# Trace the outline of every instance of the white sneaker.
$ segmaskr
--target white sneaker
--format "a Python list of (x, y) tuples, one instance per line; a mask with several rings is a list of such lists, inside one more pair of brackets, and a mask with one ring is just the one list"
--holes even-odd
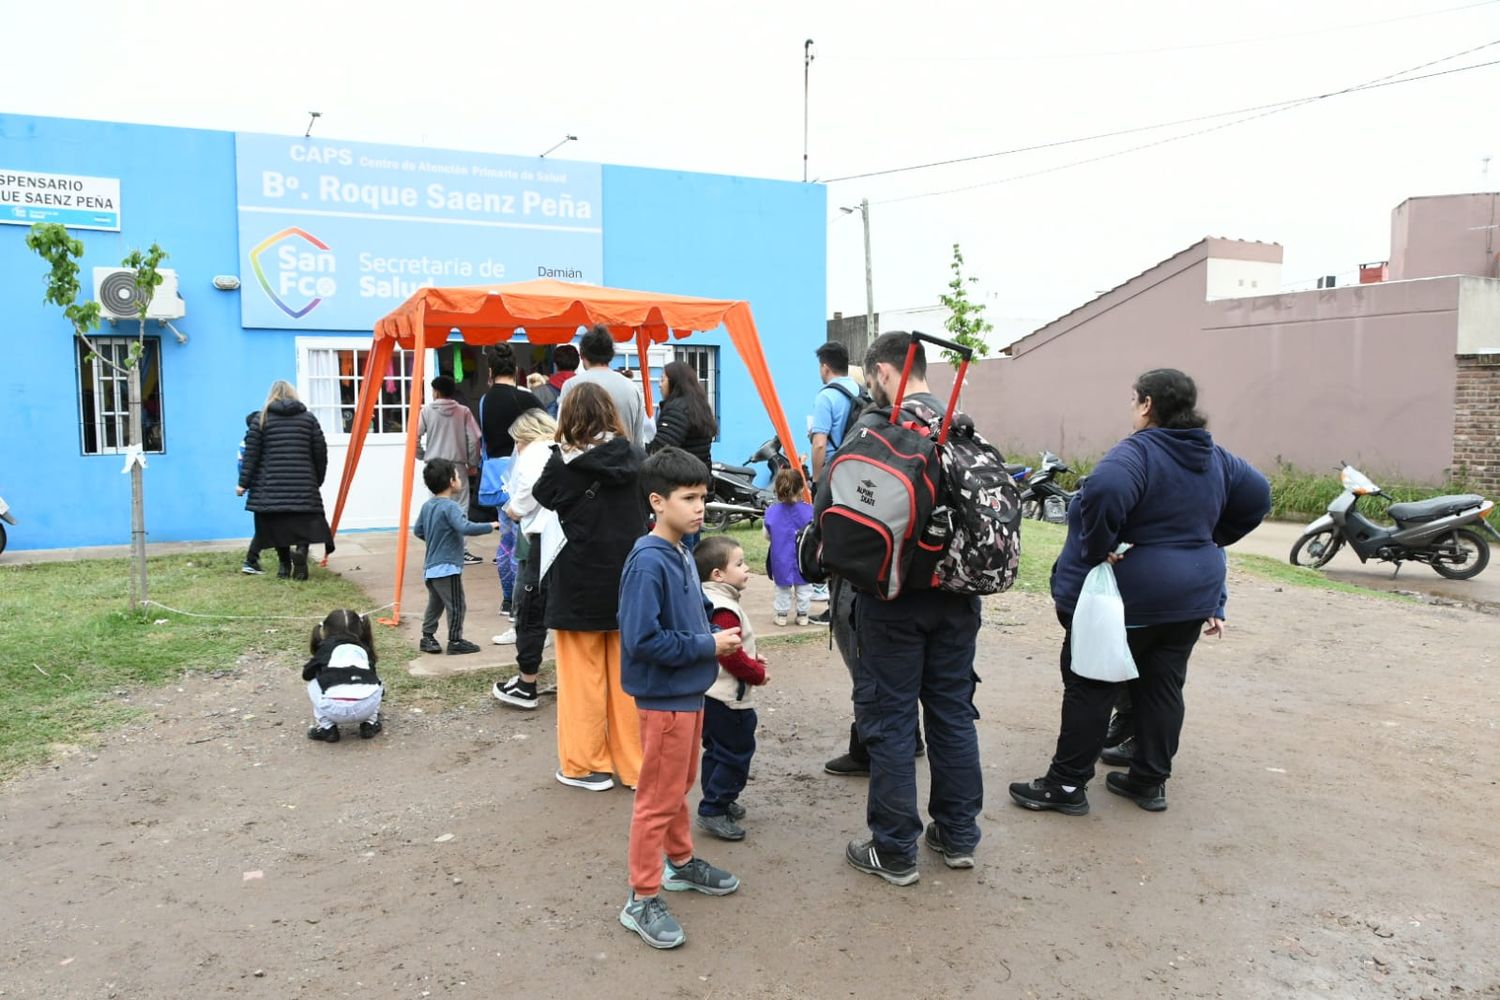
[(497, 645), (514, 645), (517, 640), (516, 630), (512, 628), (506, 632), (492, 637), (492, 642)]

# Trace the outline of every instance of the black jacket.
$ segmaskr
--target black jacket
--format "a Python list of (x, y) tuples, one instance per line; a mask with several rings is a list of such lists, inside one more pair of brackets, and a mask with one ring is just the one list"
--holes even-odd
[(337, 649), (347, 645), (363, 648), (360, 637), (355, 635), (331, 635), (324, 639), (313, 656), (305, 663), (302, 672), (302, 679), (308, 681), (317, 680), (321, 689), (325, 691), (338, 685), (363, 683), (378, 684), (382, 683), (375, 670), (376, 658), (374, 653), (366, 652), (368, 667), (329, 667), (330, 660)]
[(690, 427), (687, 403), (681, 399), (668, 399), (659, 404), (656, 422), (657, 430), (649, 449), (652, 453), (668, 446), (678, 447), (688, 452), (711, 468), (712, 464), (711, 450), (714, 436), (713, 429), (708, 429), (708, 433), (704, 433), (704, 429)]
[(259, 420), (246, 429), (244, 460), (238, 484), (249, 491), (246, 509), (260, 513), (324, 512), (320, 489), (327, 471), (327, 450), (324, 435), (317, 420), (300, 401), (280, 400), (271, 405), (262, 426)]
[(545, 618), (546, 627), (570, 631), (618, 631), (619, 585), (625, 561), (637, 539), (646, 531), (648, 508), (637, 479), (645, 455), (626, 438), (616, 438), (565, 463), (556, 445), (532, 491), (537, 502), (557, 512), (568, 541), (548, 571), (547, 584), (550, 593)]
[(528, 410), (541, 407), (537, 398), (528, 391), (509, 384), (500, 383), (490, 387), (483, 396), (481, 429), (487, 457), (496, 458), (512, 455), (514, 450), (514, 442), (509, 433), (509, 428), (516, 418)]

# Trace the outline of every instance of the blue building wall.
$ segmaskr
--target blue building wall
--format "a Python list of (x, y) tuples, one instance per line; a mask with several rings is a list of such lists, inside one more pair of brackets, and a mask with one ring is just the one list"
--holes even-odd
[[(250, 532), (242, 501), (234, 496), (234, 456), (248, 410), (258, 407), (273, 379), (295, 380), (295, 338), (324, 335), (317, 331), (246, 330), (241, 326), (239, 292), (213, 290), (213, 276), (238, 273), (234, 135), (224, 132), (0, 115), (0, 168), (120, 178), (123, 232), (72, 231), (87, 247), (81, 276), (85, 295), (90, 294), (92, 266), (117, 266), (128, 250), (158, 242), (169, 251), (187, 307), (187, 318), (176, 324), (191, 340), (180, 346), (168, 331), (160, 331), (166, 454), (150, 456), (146, 480), (147, 527), (153, 542), (242, 537)], [(818, 379), (811, 351), (824, 339), (826, 196), (822, 186), (605, 165), (603, 172), (605, 282), (616, 286), (750, 301), (792, 431), (801, 437)], [(82, 456), (75, 342), (59, 309), (42, 302), (44, 263), (25, 247), (26, 226), (0, 225), (0, 292), (9, 306), (5, 331), (10, 348), (0, 370), (0, 490), (22, 523), (9, 533), (14, 549), (125, 544), (129, 528), (129, 480), (119, 456)], [(770, 420), (723, 330), (689, 340), (719, 346), (722, 437), (715, 455), (738, 463), (771, 434)], [(124, 323), (102, 335), (135, 333)]]

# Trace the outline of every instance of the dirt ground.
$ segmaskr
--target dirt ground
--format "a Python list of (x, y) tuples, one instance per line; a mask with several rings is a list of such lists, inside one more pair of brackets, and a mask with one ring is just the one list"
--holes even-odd
[(841, 847), (862, 830), (864, 781), (824, 776), (820, 763), (841, 749), (849, 718), (847, 675), (819, 643), (776, 649), (742, 844), (700, 840), (701, 853), (743, 877), (737, 896), (670, 899), (689, 936), (681, 950), (655, 953), (619, 925), (630, 792), (589, 793), (556, 784), (551, 704), (530, 715), (486, 702), (437, 714), (390, 702), (383, 736), (328, 746), (306, 741), (307, 705), (292, 664), (248, 659), (236, 672), (127, 696), (152, 711), (142, 723), (0, 787), (0, 995), (8, 998), (367, 997), (1253, 997), (1500, 997), (1500, 715), (1493, 684), (1500, 618), (1467, 610), (1291, 589), (1236, 575), (1230, 638), (1198, 647), (1189, 675), (1189, 714), (1166, 814), (1150, 814), (1091, 785), (1092, 814), (1082, 818), (1027, 813), (1010, 804), (1004, 785), (1043, 773), (1055, 735), (1060, 689), (1055, 657), (1059, 633), (1047, 600), (1014, 594), (990, 601), (980, 647), (980, 734), (988, 788), (978, 869), (952, 873), (924, 851), (920, 884), (898, 889), (845, 866)]

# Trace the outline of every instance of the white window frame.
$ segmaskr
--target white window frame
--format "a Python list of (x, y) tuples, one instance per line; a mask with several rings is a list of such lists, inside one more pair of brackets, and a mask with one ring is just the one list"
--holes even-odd
[(674, 348), (675, 355), (674, 360), (682, 361), (693, 367), (703, 385), (715, 417), (719, 417), (720, 404), (719, 393), (719, 366), (720, 350), (717, 345), (679, 345)]
[[(81, 455), (92, 457), (124, 454), (129, 446), (130, 429), (128, 372), (113, 368), (99, 359), (83, 360), (87, 348), (81, 340), (76, 340), (77, 359), (79, 364), (77, 383), (79, 423), (79, 446)], [(121, 366), (128, 357), (130, 346), (137, 338), (130, 336), (105, 336), (91, 338), (98, 354)], [(85, 378), (89, 378), (95, 405), (93, 427), (98, 447), (91, 451), (87, 448), (83, 387)], [(165, 417), (163, 372), (157, 371), (158, 397), (163, 399), (161, 423), (161, 449), (147, 449), (147, 454), (165, 454)], [(161, 338), (149, 336), (144, 339), (155, 346), (146, 349), (154, 352), (157, 365), (162, 365)], [(104, 410), (105, 383), (112, 384), (116, 408)], [(115, 428), (116, 445), (104, 444), (108, 437), (107, 430), (112, 421)]]
[[(315, 351), (371, 351), (374, 347), (369, 337), (297, 337), (296, 342), (296, 386), (300, 399), (313, 411), (311, 384), (313, 379), (310, 355)], [(426, 403), (427, 385), (437, 374), (437, 352), (429, 347), (426, 352), (422, 400)], [(375, 444), (405, 441), (407, 430), (396, 432), (369, 432), (365, 441)], [(349, 432), (331, 431), (324, 427), (325, 440), (333, 444), (346, 444), (353, 437)], [(409, 413), (411, 399), (409, 380), (403, 376), (397, 379), (403, 386), (402, 403), (403, 412)], [(364, 373), (357, 357), (354, 372), (356, 405)], [(337, 408), (342, 409), (346, 404), (340, 403)], [(334, 380), (344, 377), (336, 374)]]

